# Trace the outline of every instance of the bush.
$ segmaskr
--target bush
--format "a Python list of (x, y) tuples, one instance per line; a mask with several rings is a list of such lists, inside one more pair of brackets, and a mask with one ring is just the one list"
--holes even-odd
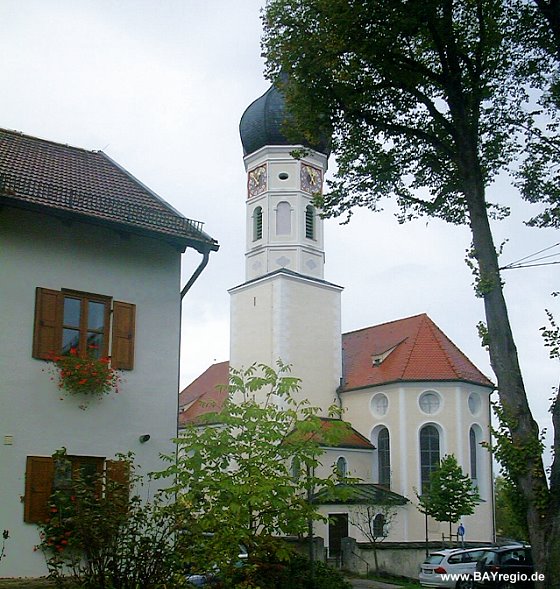
[[(129, 497), (129, 484), (118, 483), (99, 477), (73, 480), (71, 487), (55, 491), (51, 498), (50, 511), (51, 517), (40, 526), (41, 541), (39, 548), (44, 553), (49, 571), (49, 576), (59, 588), (77, 586), (86, 589), (155, 589), (161, 587), (179, 587), (185, 583), (175, 541), (175, 533), (177, 520), (175, 510), (157, 499), (148, 503), (143, 503), (138, 495)], [(59, 453), (56, 459), (64, 459), (64, 453)]]
[(235, 581), (234, 587), (238, 588), (263, 587), (270, 589), (350, 589), (351, 585), (347, 582), (339, 571), (332, 568), (321, 562), (314, 562), (294, 552), (286, 562), (280, 562), (272, 560), (256, 562), (251, 560), (248, 567), (239, 570), (238, 577)]

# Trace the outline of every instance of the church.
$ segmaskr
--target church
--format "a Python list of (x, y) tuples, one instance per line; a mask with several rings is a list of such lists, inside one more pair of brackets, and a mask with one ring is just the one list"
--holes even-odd
[(359, 479), (354, 500), (319, 506), (328, 521), (315, 524), (314, 535), (322, 537), (331, 557), (339, 555), (342, 537), (353, 537), (359, 542), (369, 541), (355, 524), (360, 505), (391, 499), (397, 513), (388, 523), (379, 512), (379, 538), (387, 542), (412, 543), (440, 540), (449, 526), (426, 517), (417, 508), (417, 498), (442, 457), (452, 453), (477, 488), (481, 499), (474, 516), (464, 517), (465, 541), (492, 542), (494, 534), (492, 467), (491, 455), (481, 444), (490, 442), (490, 395), (495, 387), (425, 313), (342, 334), (341, 330), (341, 286), (324, 279), (325, 248), (322, 219), (312, 197), (322, 190), (329, 154), (328, 141), (318, 145), (296, 144), (285, 137), (281, 128), (286, 115), (283, 94), (273, 86), (246, 109), (240, 121), (240, 131), (247, 175), (245, 281), (230, 289), (230, 360), (212, 365), (180, 393), (179, 427), (193, 421), (223, 402), (225, 393), (218, 387), (227, 383), (229, 366), (240, 368), (259, 362), (274, 367), (278, 359), (292, 365), (292, 374), (301, 379), (300, 395), (323, 410), (324, 424), (328, 427), (327, 408), (336, 403), (342, 410), (349, 434), (334, 448), (325, 448), (322, 467)]

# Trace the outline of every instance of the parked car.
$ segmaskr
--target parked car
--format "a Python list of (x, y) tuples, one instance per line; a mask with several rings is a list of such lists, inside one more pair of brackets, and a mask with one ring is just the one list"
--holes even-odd
[(220, 583), (216, 576), (209, 574), (193, 574), (191, 575), (187, 575), (186, 579), (188, 583), (194, 587), (209, 587)]
[[(189, 572), (186, 577), (187, 582), (194, 587), (219, 587), (222, 583), (219, 570), (216, 566), (212, 572), (196, 573)], [(243, 567), (247, 560), (248, 554), (247, 548), (242, 543), (239, 546), (238, 560), (235, 567)]]
[[(473, 575), (476, 569), (478, 559), (485, 553), (485, 548), (475, 548), (471, 549), (444, 549), (437, 551), (431, 553), (421, 565), (420, 569), (419, 580), (422, 587), (451, 589), (472, 589), (475, 587)], [(449, 578), (448, 575), (453, 575), (453, 578)]]
[(535, 586), (531, 577), (535, 571), (530, 547), (525, 545), (511, 545), (500, 547), (487, 548), (476, 566), (476, 587), (487, 589), (531, 589)]

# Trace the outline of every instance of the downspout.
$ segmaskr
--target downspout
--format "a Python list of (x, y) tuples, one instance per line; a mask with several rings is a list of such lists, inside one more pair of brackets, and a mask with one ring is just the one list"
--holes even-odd
[(181, 291), (181, 301), (198, 278), (208, 263), (209, 259), (210, 251), (210, 247), (205, 247), (202, 253), (203, 257), (201, 262), (192, 275)]
[[(180, 293), (180, 300), (179, 311), (180, 315), (179, 320), (179, 325), (182, 325), (182, 302), (184, 297), (200, 275), (208, 263), (210, 252), (218, 248), (215, 247), (207, 246), (203, 248), (202, 253), (203, 257), (201, 262), (183, 288)], [(178, 421), (179, 411), (179, 396), (177, 396), (177, 416), (176, 437), (179, 438), (179, 425)], [(177, 388), (179, 391), (180, 385), (180, 361), (179, 363), (177, 378)], [(175, 458), (178, 459), (178, 447), (176, 444), (175, 451), (176, 455)], [(179, 351), (181, 346), (181, 335), (179, 338)]]

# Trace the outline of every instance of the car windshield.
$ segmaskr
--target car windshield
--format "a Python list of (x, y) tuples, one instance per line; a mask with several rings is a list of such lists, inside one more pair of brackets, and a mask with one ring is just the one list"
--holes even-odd
[(444, 555), (440, 554), (432, 554), (428, 556), (424, 562), (424, 564), (439, 564), (443, 561)]

